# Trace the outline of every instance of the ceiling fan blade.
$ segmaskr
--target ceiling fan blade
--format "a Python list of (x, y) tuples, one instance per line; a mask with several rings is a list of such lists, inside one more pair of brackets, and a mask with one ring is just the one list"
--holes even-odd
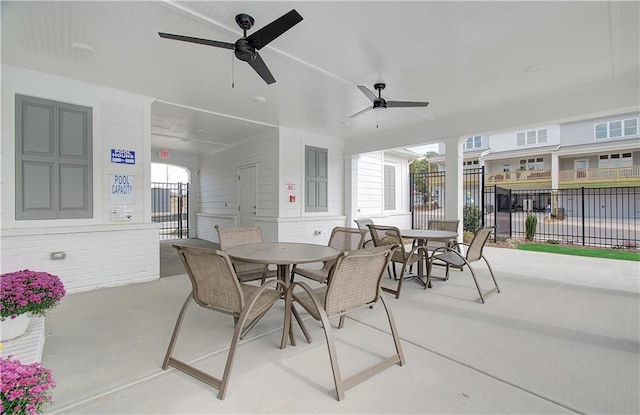
[(354, 118), (363, 114), (367, 112), (372, 110), (373, 108), (374, 107), (369, 107), (349, 117), (350, 118)]
[(277, 82), (273, 76), (260, 56), (256, 50), (255, 54), (255, 58), (247, 61), (247, 62), (263, 79), (267, 84), (271, 84)]
[(248, 36), (246, 39), (256, 50), (259, 50), (278, 37), (298, 23), (303, 20), (302, 16), (294, 9)]
[(419, 102), (399, 101), (386, 101), (387, 107), (425, 107), (429, 105), (429, 102)]
[(179, 35), (158, 32), (159, 36), (162, 38), (170, 39), (200, 44), (217, 47), (234, 50), (236, 45), (232, 43), (223, 42), (212, 40)]
[(358, 87), (372, 102), (379, 98), (370, 90), (367, 87), (358, 85)]

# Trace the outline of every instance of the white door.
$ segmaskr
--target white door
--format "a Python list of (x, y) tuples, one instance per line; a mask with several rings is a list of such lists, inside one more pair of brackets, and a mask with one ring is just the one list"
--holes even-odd
[(257, 213), (257, 168), (255, 165), (244, 167), (239, 169), (239, 226), (254, 226), (254, 219)]
[(579, 160), (575, 160), (574, 162), (575, 178), (578, 179), (583, 179), (587, 177), (588, 161), (587, 159), (581, 159)]

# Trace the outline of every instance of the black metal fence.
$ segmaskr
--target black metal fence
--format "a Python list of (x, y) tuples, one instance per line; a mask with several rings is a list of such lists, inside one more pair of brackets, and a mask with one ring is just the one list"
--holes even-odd
[[(636, 249), (640, 248), (640, 187), (573, 188), (569, 189), (504, 189), (496, 186), (484, 187), (484, 168), (474, 169), (465, 169), (463, 180), (463, 199), (465, 215), (463, 222), (465, 229), (475, 222), (469, 220), (469, 216), (477, 212), (478, 217), (475, 223), (479, 226), (498, 226), (494, 238), (499, 239), (514, 238), (525, 239), (525, 222), (528, 214), (537, 215), (537, 225), (534, 241), (592, 246)], [(429, 219), (445, 219), (445, 172), (410, 174), (412, 194), (410, 203), (414, 229), (426, 229)]]
[[(410, 187), (412, 190), (412, 196), (410, 200), (410, 209), (412, 213), (412, 221), (414, 229), (426, 229), (428, 221), (432, 219), (445, 219), (445, 212), (444, 207), (446, 198), (445, 187), (445, 171), (438, 172), (416, 173), (410, 173)], [(481, 207), (485, 206), (485, 194), (482, 190), (484, 187), (484, 167), (465, 169), (463, 175), (464, 206), (477, 206)], [(480, 217), (480, 224), (483, 225), (483, 217)]]
[(169, 183), (151, 182), (152, 221), (160, 223), (160, 239), (175, 239), (188, 238), (189, 230), (189, 220), (188, 195), (189, 187), (188, 183)]
[(494, 200), (494, 214), (485, 214), (487, 225), (500, 225), (499, 215), (509, 214), (510, 235), (500, 235), (504, 237), (525, 239), (525, 223), (527, 215), (531, 214), (537, 216), (537, 224), (534, 241), (615, 248), (637, 249), (640, 245), (640, 187), (573, 188), (565, 189), (508, 190), (506, 194), (494, 186), (486, 189), (486, 200)]

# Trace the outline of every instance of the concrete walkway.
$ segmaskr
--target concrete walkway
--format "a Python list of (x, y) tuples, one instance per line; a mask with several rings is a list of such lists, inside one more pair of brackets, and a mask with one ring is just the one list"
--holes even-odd
[[(48, 413), (116, 414), (169, 413), (472, 413), (477, 414), (550, 413), (640, 414), (640, 264), (636, 262), (594, 259), (487, 247), (486, 254), (493, 267), (502, 292), (489, 297), (486, 304), (480, 304), (469, 272), (452, 271), (449, 282), (436, 280), (430, 291), (410, 280), (405, 283), (400, 300), (387, 297), (397, 323), (407, 361), (405, 366), (394, 366), (348, 391), (342, 402), (336, 400), (326, 346), (320, 325), (313, 320), (306, 320), (314, 341), (308, 345), (296, 329), (298, 346), (279, 350), (283, 305), (277, 304), (241, 343), (225, 401), (216, 399), (217, 391), (176, 370), (163, 371), (160, 367), (180, 306), (191, 290), (186, 275), (171, 276), (153, 282), (68, 295), (47, 317), (43, 366), (52, 369), (57, 385)], [(192, 306), (187, 314), (175, 356), (220, 376), (233, 328), (231, 317)], [(393, 352), (382, 306), (354, 313), (342, 330), (334, 330), (343, 376), (347, 376)], [(479, 264), (480, 285), (489, 288), (490, 281), (486, 268)]]

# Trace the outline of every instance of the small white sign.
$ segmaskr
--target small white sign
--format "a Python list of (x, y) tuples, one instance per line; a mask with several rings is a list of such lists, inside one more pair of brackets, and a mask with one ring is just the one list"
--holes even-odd
[(111, 221), (131, 221), (133, 218), (133, 210), (128, 206), (117, 206), (112, 209), (111, 215)]
[(112, 206), (122, 205), (129, 206), (134, 206), (134, 175), (128, 175), (110, 174), (110, 202)]

